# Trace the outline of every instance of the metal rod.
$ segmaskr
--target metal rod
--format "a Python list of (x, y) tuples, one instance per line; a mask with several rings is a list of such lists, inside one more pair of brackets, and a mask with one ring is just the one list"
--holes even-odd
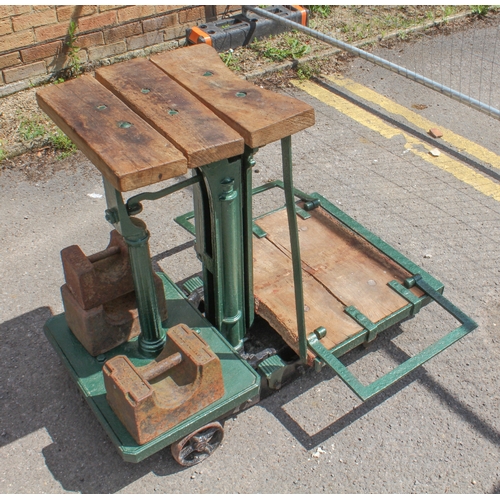
[(244, 254), (243, 258), (245, 287), (245, 322), (247, 330), (251, 327), (254, 321), (255, 312), (253, 269), (253, 223), (252, 200), (252, 172), (256, 162), (253, 156), (256, 151), (245, 145), (245, 149), (242, 160), (242, 187), (241, 192), (242, 196), (243, 220), (243, 248)]
[(264, 17), (286, 25), (291, 28), (305, 33), (324, 42), (376, 64), (439, 92), (497, 119), (500, 119), (500, 110), (479, 101), (473, 98), (425, 77), (398, 65), (353, 46), (312, 29), (279, 16), (263, 9), (253, 6), (243, 6), (243, 10), (248, 10)]
[(299, 351), (301, 360), (306, 363), (307, 357), (307, 343), (305, 319), (303, 286), (301, 260), (297, 218), (295, 211), (295, 204), (293, 184), (292, 163), (291, 136), (281, 139), (284, 189), (286, 204), (292, 259), (292, 263), (296, 312), (298, 336), (299, 336)]
[(146, 200), (156, 200), (174, 193), (198, 182), (202, 179), (200, 175), (194, 175), (194, 176), (185, 180), (156, 192), (144, 192), (139, 194), (132, 197), (126, 202), (127, 210), (129, 211), (136, 205), (141, 201)]
[(182, 362), (182, 356), (180, 352), (177, 352), (165, 358), (160, 361), (154, 361), (144, 367), (140, 371), (142, 376), (148, 381), (150, 381), (165, 373)]
[(87, 257), (88, 261), (92, 263), (94, 263), (109, 257), (120, 253), (120, 247), (118, 246), (111, 246), (102, 251), (98, 252)]

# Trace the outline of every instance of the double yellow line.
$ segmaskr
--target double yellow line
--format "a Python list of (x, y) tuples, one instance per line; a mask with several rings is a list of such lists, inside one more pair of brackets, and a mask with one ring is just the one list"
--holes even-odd
[[(318, 85), (309, 81), (293, 81), (292, 83), (298, 88), (353, 119), (359, 123), (389, 139), (397, 135), (404, 136), (406, 143), (405, 148), (417, 156), (448, 172), (463, 182), (473, 187), (485, 195), (500, 201), (500, 185), (469, 167), (443, 153), (437, 157), (431, 156), (429, 152), (432, 147), (366, 111)], [(409, 122), (426, 131), (432, 128), (439, 128), (443, 133), (443, 139), (460, 150), (464, 151), (482, 161), (490, 164), (494, 167), (500, 169), (500, 157), (487, 149), (440, 126), (433, 123), (425, 118), (379, 94), (347, 78), (328, 76), (326, 78), (335, 84), (366, 100), (377, 104), (388, 112), (402, 116)]]

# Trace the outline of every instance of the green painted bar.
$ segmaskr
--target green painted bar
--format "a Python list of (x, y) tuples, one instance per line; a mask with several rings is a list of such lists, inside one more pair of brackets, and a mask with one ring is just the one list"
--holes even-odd
[(299, 341), (299, 351), (301, 360), (305, 362), (307, 358), (307, 344), (304, 305), (304, 299), (302, 275), (302, 269), (298, 231), (298, 225), (295, 210), (295, 206), (293, 182), (292, 161), (291, 136), (281, 139), (282, 155), (283, 179), (290, 239), (292, 262), (294, 285), (297, 326)]
[(357, 396), (364, 401), (374, 396), (402, 378), (413, 370), (432, 358), (475, 329), (477, 324), (438, 292), (433, 289), (420, 275), (415, 275), (415, 281), (418, 286), (443, 308), (461, 322), (461, 326), (455, 329), (440, 339), (377, 380), (367, 386), (362, 385), (359, 381), (340, 360), (323, 346), (317, 336), (311, 333), (308, 337), (308, 345), (319, 357), (325, 363), (349, 386)]
[(259, 238), (263, 238), (268, 234), (259, 226), (254, 221), (252, 224), (252, 230), (253, 234)]
[(368, 333), (366, 340), (366, 342), (371, 342), (376, 338), (378, 331), (378, 326), (369, 320), (369, 319), (353, 306), (349, 306), (344, 309), (345, 313), (349, 315), (352, 318), (365, 329)]
[(423, 297), (418, 297), (398, 282), (394, 280), (387, 284), (395, 291), (412, 304), (411, 316), (417, 314), (420, 310), (423, 304)]
[(196, 235), (195, 225), (188, 221), (195, 218), (194, 217), (194, 211), (192, 211), (175, 218), (174, 221), (189, 232), (194, 236)]
[(242, 187), (241, 192), (243, 199), (242, 203), (243, 217), (243, 250), (244, 270), (245, 292), (245, 308), (246, 328), (249, 329), (253, 325), (255, 315), (254, 298), (253, 273), (253, 233), (252, 190), (253, 168), (256, 162), (253, 156), (258, 150), (245, 146), (242, 162)]
[(139, 213), (143, 209), (140, 206), (140, 202), (146, 200), (154, 201), (174, 193), (180, 190), (199, 182), (202, 178), (196, 174), (192, 177), (156, 192), (144, 192), (130, 198), (126, 203), (127, 210), (129, 214), (134, 214)]
[(163, 329), (153, 279), (153, 272), (148, 242), (149, 236), (145, 223), (135, 217), (133, 222), (129, 215), (121, 194), (103, 177), (105, 193), (107, 203), (106, 218), (117, 230), (123, 237), (128, 247), (141, 330), (138, 342), (139, 348), (142, 354), (151, 358), (155, 357), (162, 351), (166, 341), (166, 336)]

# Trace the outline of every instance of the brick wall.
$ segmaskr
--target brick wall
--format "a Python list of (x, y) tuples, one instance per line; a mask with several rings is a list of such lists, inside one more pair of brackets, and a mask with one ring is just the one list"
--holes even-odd
[(86, 5), (82, 6), (0, 5), (0, 96), (12, 93), (57, 77), (70, 67), (71, 60), (68, 47), (70, 23), (74, 22), (76, 26), (74, 45), (80, 48), (76, 56), (82, 68), (87, 69), (176, 47), (184, 43), (186, 28), (222, 17), (224, 12), (233, 13), (238, 10), (239, 6), (156, 6), (150, 5), (120, 6)]

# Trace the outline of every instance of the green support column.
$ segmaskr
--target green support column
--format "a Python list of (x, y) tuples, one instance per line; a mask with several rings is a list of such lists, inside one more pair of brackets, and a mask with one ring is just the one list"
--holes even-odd
[(222, 271), (221, 282), (223, 286), (222, 291), (222, 321), (220, 331), (230, 342), (234, 347), (239, 348), (245, 332), (243, 311), (244, 307), (244, 296), (241, 285), (244, 279), (242, 275), (243, 265), (241, 239), (242, 234), (241, 205), (234, 178), (226, 177), (220, 181), (222, 191), (219, 195), (220, 207), (220, 230), (217, 235), (222, 237), (220, 252)]
[(244, 244), (243, 242), (244, 258), (245, 300), (245, 311), (246, 325), (247, 329), (251, 327), (254, 321), (254, 313), (255, 311), (253, 285), (253, 231), (252, 196), (252, 178), (253, 168), (256, 163), (253, 156), (258, 150), (245, 146), (242, 164), (242, 187), (243, 229)]
[(205, 292), (205, 313), (208, 320), (219, 330), (235, 349), (242, 349), (246, 328), (246, 293), (244, 248), (246, 243), (244, 216), (244, 199), (242, 181), (242, 159), (239, 157), (235, 159), (224, 160), (199, 168), (204, 181), (194, 192), (196, 239), (196, 250), (203, 265)]
[(136, 218), (132, 219), (129, 216), (121, 194), (104, 178), (104, 183), (107, 205), (106, 218), (117, 230), (123, 237), (128, 246), (129, 254), (133, 277), (141, 331), (138, 340), (139, 353), (147, 357), (156, 357), (162, 350), (166, 341), (166, 336), (162, 327), (160, 314), (153, 279), (153, 272), (148, 242), (149, 238), (149, 233), (144, 222)]
[(298, 226), (295, 208), (295, 201), (293, 183), (291, 136), (281, 139), (282, 155), (283, 179), (290, 239), (292, 260), (295, 299), (297, 326), (299, 341), (299, 351), (301, 360), (305, 362), (307, 358), (307, 343), (305, 319), (303, 286)]

